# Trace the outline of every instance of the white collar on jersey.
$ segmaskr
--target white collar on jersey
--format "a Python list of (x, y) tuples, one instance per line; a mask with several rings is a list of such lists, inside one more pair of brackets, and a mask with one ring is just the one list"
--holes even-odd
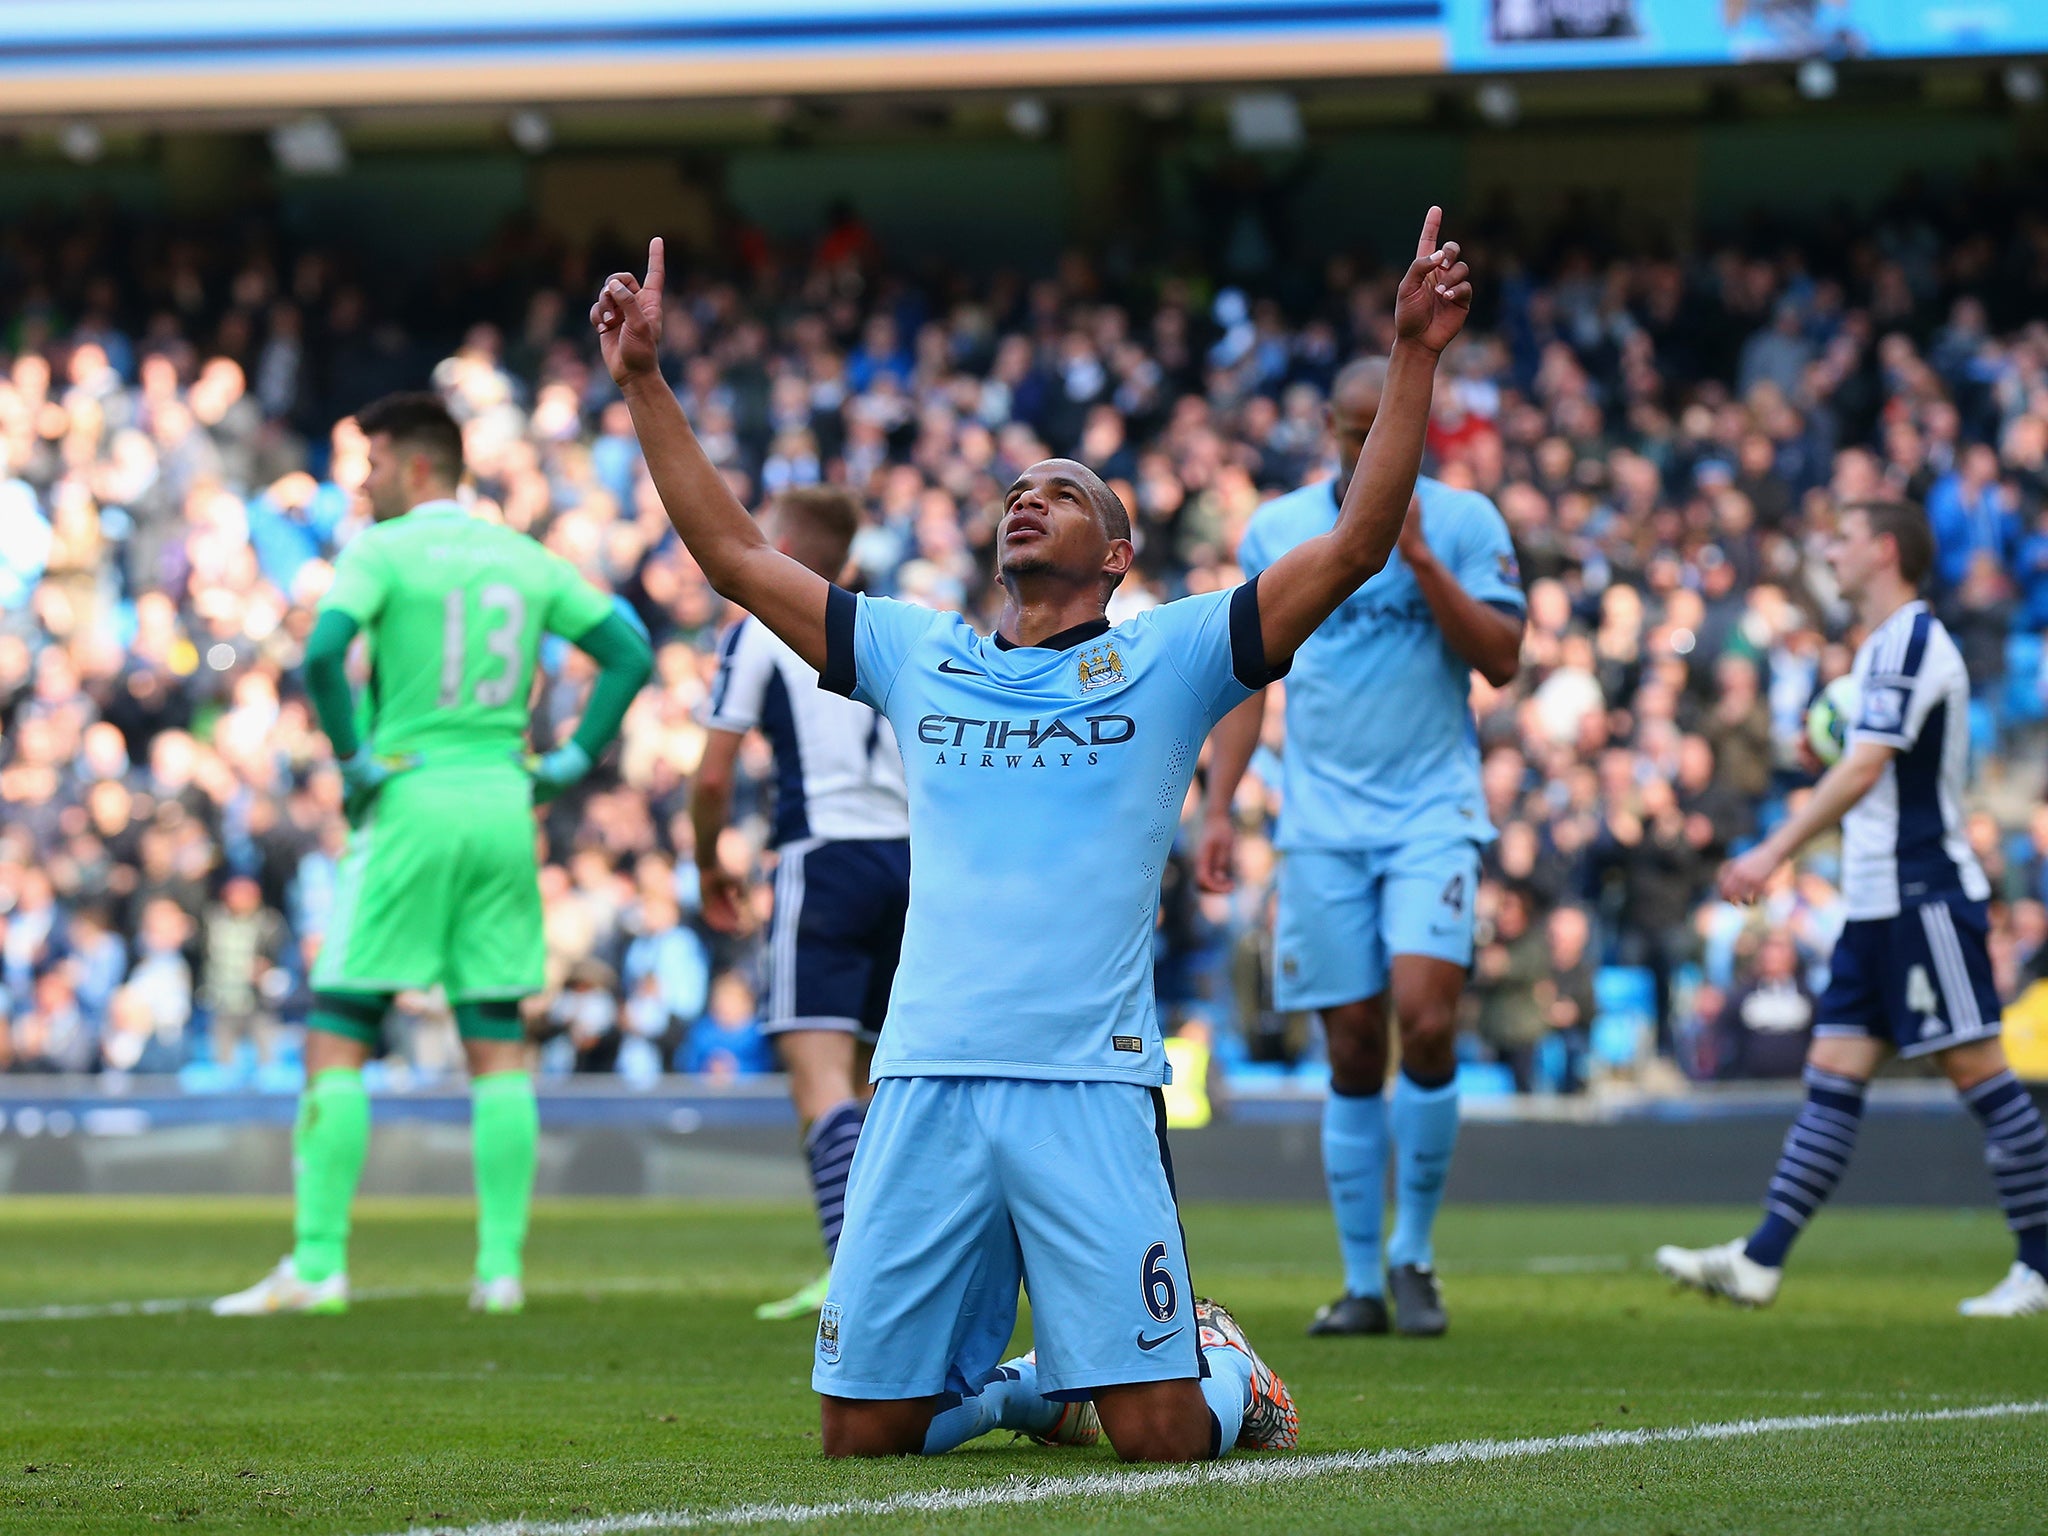
[(470, 515), (470, 509), (463, 503), (452, 498), (437, 498), (420, 504), (410, 509), (406, 515), (410, 517), (459, 515), (464, 516)]

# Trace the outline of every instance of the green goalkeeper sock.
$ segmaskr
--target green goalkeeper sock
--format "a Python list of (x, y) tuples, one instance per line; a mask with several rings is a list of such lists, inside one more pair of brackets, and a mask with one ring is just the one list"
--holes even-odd
[(351, 1206), (365, 1160), (369, 1136), (370, 1104), (359, 1069), (336, 1068), (318, 1072), (302, 1094), (294, 1134), (296, 1217), (295, 1267), (300, 1279), (317, 1283), (345, 1270)]
[(473, 1081), (473, 1157), (478, 1206), (478, 1279), (520, 1278), (536, 1168), (539, 1121), (533, 1081), (524, 1071), (488, 1074)]

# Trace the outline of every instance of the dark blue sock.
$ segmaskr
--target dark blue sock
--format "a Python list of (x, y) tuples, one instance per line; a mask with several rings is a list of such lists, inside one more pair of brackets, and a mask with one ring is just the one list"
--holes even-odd
[(1766, 1217), (1746, 1242), (1745, 1252), (1752, 1261), (1772, 1267), (1782, 1266), (1793, 1241), (1820, 1205), (1832, 1194), (1853, 1153), (1864, 1105), (1865, 1084), (1808, 1066), (1805, 1072), (1809, 1098), (1786, 1136), (1765, 1203)]
[(864, 1119), (864, 1106), (851, 1098), (826, 1111), (811, 1127), (805, 1141), (821, 1233), (828, 1258), (835, 1256), (843, 1222), (845, 1193), (853, 1156)]
[(2008, 1069), (1965, 1092), (1962, 1098), (1983, 1125), (1986, 1142), (1985, 1154), (2001, 1207), (2017, 1240), (2019, 1260), (2048, 1277), (2048, 1129), (2028, 1092)]

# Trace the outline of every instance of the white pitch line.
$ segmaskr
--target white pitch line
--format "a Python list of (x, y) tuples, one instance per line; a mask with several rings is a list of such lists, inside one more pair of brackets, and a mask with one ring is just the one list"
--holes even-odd
[[(206, 1296), (45, 1305), (0, 1309), (0, 1324), (98, 1319), (164, 1315), (207, 1310), (214, 1298)], [(613, 1277), (593, 1281), (527, 1286), (528, 1297), (577, 1296), (588, 1294), (665, 1294), (685, 1289), (677, 1281), (659, 1278)], [(466, 1282), (410, 1286), (354, 1289), (349, 1296), (352, 1303), (408, 1300), (467, 1295), (471, 1287)]]
[(1274, 1459), (1243, 1458), (1195, 1466), (1105, 1472), (1066, 1478), (1014, 1478), (982, 1487), (905, 1492), (881, 1498), (813, 1504), (755, 1503), (718, 1510), (650, 1512), (561, 1521), (512, 1520), (464, 1526), (413, 1527), (390, 1536), (626, 1536), (727, 1527), (760, 1527), (898, 1514), (934, 1515), (1027, 1505), (1069, 1498), (1131, 1498), (1195, 1488), (1260, 1486), (1304, 1481), (1342, 1473), (1371, 1473), (1403, 1468), (1465, 1465), (1544, 1457), (1562, 1452), (1737, 1439), (1878, 1425), (1907, 1425), (2048, 1415), (2048, 1400), (1940, 1409), (1758, 1418), (1657, 1429), (1606, 1430), (1558, 1437), (1448, 1442), (1421, 1448), (1331, 1453)]
[[(55, 1304), (0, 1310), (0, 1324), (10, 1323), (81, 1320), (164, 1315), (207, 1310), (213, 1297), (183, 1297), (73, 1304)], [(351, 1301), (401, 1300), (467, 1293), (467, 1286), (442, 1285), (361, 1290), (352, 1292)]]
[(1628, 1255), (1609, 1254), (1605, 1255), (1564, 1255), (1532, 1257), (1520, 1266), (1524, 1273), (1539, 1275), (1559, 1275), (1620, 1272), (1630, 1268), (1631, 1261)]

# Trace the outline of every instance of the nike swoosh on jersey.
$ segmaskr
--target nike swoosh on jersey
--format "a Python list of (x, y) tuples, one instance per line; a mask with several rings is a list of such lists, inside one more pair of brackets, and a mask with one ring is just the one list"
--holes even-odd
[(1156, 1338), (1147, 1339), (1141, 1332), (1136, 1341), (1139, 1350), (1148, 1352), (1157, 1348), (1183, 1333), (1185, 1328), (1178, 1328)]
[(970, 669), (953, 665), (950, 658), (941, 659), (936, 670), (951, 675), (974, 676), (986, 676), (975, 669)]

